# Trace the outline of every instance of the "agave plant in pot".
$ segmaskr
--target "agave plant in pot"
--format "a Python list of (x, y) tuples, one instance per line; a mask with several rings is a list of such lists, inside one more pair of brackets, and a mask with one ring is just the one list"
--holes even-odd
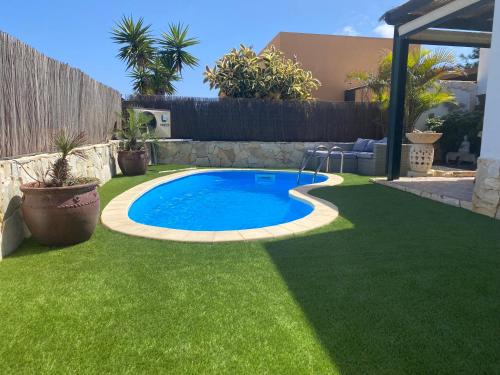
[(144, 113), (135, 111), (129, 108), (126, 116), (122, 116), (122, 129), (116, 132), (121, 141), (120, 148), (118, 152), (118, 164), (124, 176), (144, 175), (147, 171), (148, 159), (145, 146), (148, 138), (148, 123), (152, 120), (152, 116)]
[(99, 217), (100, 202), (97, 187), (99, 180), (92, 178), (78, 177), (72, 174), (68, 159), (70, 155), (82, 159), (86, 158), (85, 152), (76, 148), (85, 145), (85, 133), (73, 133), (63, 130), (54, 135), (53, 142), (60, 155), (49, 167), (46, 171), (29, 183), (24, 184), (19, 188), (23, 193), (22, 203), (21, 207), (24, 220), (32, 235), (42, 244), (53, 246), (71, 245), (88, 240), (94, 231)]

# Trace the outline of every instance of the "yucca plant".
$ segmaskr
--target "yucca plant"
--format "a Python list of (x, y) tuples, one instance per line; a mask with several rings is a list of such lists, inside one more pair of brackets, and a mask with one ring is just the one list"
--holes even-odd
[(150, 31), (151, 25), (144, 25), (144, 20), (141, 16), (136, 23), (131, 15), (131, 17), (123, 16), (120, 22), (116, 23), (111, 32), (113, 41), (118, 44), (123, 45), (119, 50), (118, 57), (127, 63), (127, 69), (136, 68), (136, 67), (145, 69), (152, 60), (155, 54), (154, 41)]
[(95, 182), (95, 179), (90, 179), (74, 176), (71, 172), (71, 168), (69, 164), (68, 157), (71, 155), (75, 156), (81, 159), (86, 159), (85, 151), (76, 149), (86, 144), (86, 137), (84, 132), (72, 132), (64, 129), (55, 133), (52, 140), (53, 144), (60, 155), (50, 167), (46, 174), (47, 178), (44, 179), (44, 185), (47, 187), (56, 187), (69, 186), (91, 182)]
[(198, 59), (190, 53), (186, 49), (199, 43), (198, 39), (187, 36), (189, 28), (180, 24), (170, 24), (168, 32), (162, 33), (160, 38), (154, 38), (150, 31), (152, 25), (145, 25), (142, 17), (136, 21), (131, 17), (124, 16), (120, 21), (116, 23), (111, 32), (113, 41), (121, 46), (117, 56), (127, 63), (127, 70), (131, 72), (129, 75), (132, 79), (134, 92), (143, 95), (173, 95), (176, 91), (174, 83), (180, 80), (182, 71), (185, 67), (193, 67), (198, 65)]
[(149, 67), (149, 69), (134, 68), (130, 76), (133, 80), (133, 87), (134, 91), (142, 94), (143, 95), (172, 95), (177, 91), (173, 83), (180, 80), (180, 77), (175, 69), (169, 62), (168, 56), (156, 56)]
[(197, 58), (185, 50), (189, 47), (199, 44), (199, 40), (196, 38), (188, 38), (187, 36), (189, 28), (188, 26), (184, 26), (179, 23), (178, 25), (172, 24), (169, 25), (169, 32), (161, 34), (161, 38), (157, 41), (162, 48), (161, 54), (166, 56), (171, 63), (171, 66), (181, 75), (184, 67), (187, 66), (192, 68), (198, 66), (198, 58)]
[(122, 149), (125, 151), (135, 151), (144, 150), (147, 139), (152, 139), (148, 132), (148, 123), (152, 120), (152, 116), (142, 112), (135, 111), (129, 107), (125, 116), (122, 115), (122, 128), (117, 131), (117, 135), (120, 140), (122, 140)]

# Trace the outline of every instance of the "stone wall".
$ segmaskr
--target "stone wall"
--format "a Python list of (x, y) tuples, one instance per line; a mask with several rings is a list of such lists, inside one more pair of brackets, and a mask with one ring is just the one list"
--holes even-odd
[[(303, 156), (304, 150), (312, 148), (320, 144), (330, 147), (335, 144), (331, 142), (234, 142), (212, 141), (180, 141), (171, 140), (158, 143), (158, 162), (194, 165), (202, 167), (230, 167), (253, 168), (298, 168)], [(347, 150), (352, 149), (352, 143), (334, 143)]]
[(473, 211), (498, 219), (500, 219), (500, 160), (481, 158), (478, 161), (476, 176), (476, 180), (473, 197)]
[[(42, 171), (46, 171), (50, 164), (57, 158), (57, 154), (38, 154), (14, 159), (8, 159), (0, 160), (0, 260), (16, 249), (26, 237), (31, 236), (23, 221), (20, 208), (22, 194), (19, 189), (21, 184), (33, 181), (33, 177), (37, 178)], [(112, 141), (108, 143), (82, 147), (88, 157), (84, 160), (70, 155), (69, 159), (72, 170), (75, 175), (86, 177), (94, 177), (99, 179), (102, 185), (118, 172), (118, 167), (116, 161), (118, 146), (118, 141)]]

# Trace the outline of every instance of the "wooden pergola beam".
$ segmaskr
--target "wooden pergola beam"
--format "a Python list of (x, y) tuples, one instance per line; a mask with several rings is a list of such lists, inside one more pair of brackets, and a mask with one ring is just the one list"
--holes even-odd
[(415, 19), (399, 26), (399, 35), (402, 37), (409, 36), (418, 32), (435, 26), (450, 19), (480, 6), (488, 2), (490, 0), (455, 0), (449, 3)]
[(487, 32), (471, 32), (450, 30), (434, 29), (427, 29), (412, 35), (408, 38), (411, 44), (441, 45), (463, 47), (470, 47), (489, 48), (491, 44), (491, 33)]

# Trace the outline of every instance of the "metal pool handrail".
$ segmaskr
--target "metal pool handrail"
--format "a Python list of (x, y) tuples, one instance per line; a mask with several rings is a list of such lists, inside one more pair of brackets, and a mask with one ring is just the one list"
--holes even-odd
[(330, 150), (328, 158), (327, 167), (327, 172), (329, 169), (329, 162), (330, 156), (334, 153), (340, 153), (341, 155), (340, 172), (338, 173), (343, 173), (344, 154), (344, 149), (338, 146), (333, 146)]
[(303, 171), (307, 166), (310, 160), (314, 158), (317, 163), (313, 177), (313, 184), (317, 174), (321, 168), (324, 163), (325, 159), (329, 159), (330, 151), (327, 146), (322, 145), (318, 145), (313, 150), (309, 149), (305, 151), (298, 173), (297, 180), (297, 184), (301, 183), (300, 182), (301, 175)]

